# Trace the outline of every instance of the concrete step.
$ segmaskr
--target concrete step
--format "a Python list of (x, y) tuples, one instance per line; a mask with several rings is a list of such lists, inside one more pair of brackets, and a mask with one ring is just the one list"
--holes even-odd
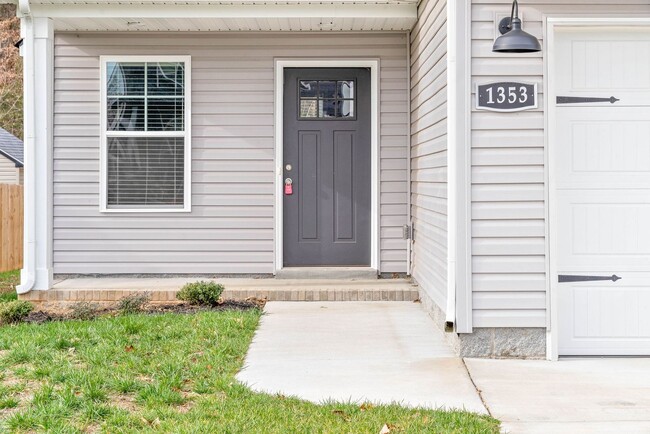
[(276, 279), (335, 279), (339, 280), (344, 279), (369, 280), (377, 279), (377, 270), (367, 267), (286, 267), (276, 272)]
[(71, 278), (56, 283), (52, 289), (47, 291), (33, 291), (20, 297), (35, 303), (41, 303), (62, 305), (82, 301), (108, 304), (131, 294), (146, 292), (150, 293), (152, 302), (157, 303), (176, 301), (176, 293), (186, 283), (201, 280), (212, 280), (226, 286), (222, 298), (243, 300), (252, 297), (274, 301), (414, 301), (418, 299), (418, 287), (408, 279), (366, 279), (362, 280), (344, 279), (248, 279), (228, 278), (216, 279), (175, 277), (173, 278)]

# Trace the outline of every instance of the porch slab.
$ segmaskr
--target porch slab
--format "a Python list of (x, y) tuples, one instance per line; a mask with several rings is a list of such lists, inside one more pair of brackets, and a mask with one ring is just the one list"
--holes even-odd
[(389, 403), (397, 402), (407, 406), (434, 408), (458, 408), (485, 414), (485, 409), (469, 377), (461, 359), (456, 357), (431, 319), (419, 303), (380, 302), (332, 303), (294, 303), (273, 302), (266, 304), (265, 313), (246, 358), (243, 370), (238, 375), (237, 379), (257, 391), (296, 397), (315, 402), (330, 400), (360, 402)]
[(134, 293), (149, 292), (153, 302), (168, 302), (176, 300), (176, 294), (184, 284), (200, 280), (213, 281), (225, 285), (223, 297), (229, 299), (244, 299), (252, 297), (274, 301), (414, 301), (418, 299), (418, 287), (408, 279), (366, 279), (362, 280), (340, 279), (306, 279), (232, 278), (177, 277), (81, 277), (66, 279), (56, 282), (51, 290), (45, 291), (32, 291), (20, 297), (36, 303), (54, 303), (63, 304), (81, 301), (104, 302), (112, 302)]

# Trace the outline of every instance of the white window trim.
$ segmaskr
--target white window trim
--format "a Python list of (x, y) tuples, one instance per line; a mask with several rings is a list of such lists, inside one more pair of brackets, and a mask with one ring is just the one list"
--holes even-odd
[[(100, 213), (168, 213), (191, 212), (191, 123), (191, 56), (134, 56), (124, 55), (122, 56), (100, 56), (100, 79), (101, 83), (100, 98), (100, 175), (99, 185), (100, 193)], [(155, 208), (151, 207), (139, 208), (108, 208), (107, 203), (107, 146), (106, 113), (107, 95), (106, 64), (110, 62), (183, 62), (185, 66), (184, 85), (184, 104), (185, 110), (184, 117), (184, 132), (178, 132), (140, 132), (112, 132), (111, 136), (127, 136), (140, 135), (144, 137), (162, 136), (167, 137), (184, 137), (184, 151), (185, 155), (184, 166), (184, 199), (183, 208)]]

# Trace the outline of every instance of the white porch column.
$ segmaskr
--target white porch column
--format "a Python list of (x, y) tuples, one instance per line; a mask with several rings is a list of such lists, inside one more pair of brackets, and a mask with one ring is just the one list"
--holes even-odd
[(50, 288), (53, 280), (52, 271), (52, 165), (53, 125), (53, 23), (51, 19), (23, 16), (22, 21), (24, 41), (24, 128), (25, 168), (24, 261), (19, 292), (25, 292), (31, 290), (46, 290)]

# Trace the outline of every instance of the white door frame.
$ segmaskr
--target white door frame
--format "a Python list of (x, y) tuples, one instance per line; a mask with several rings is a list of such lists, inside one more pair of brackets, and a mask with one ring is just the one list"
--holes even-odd
[(559, 356), (558, 303), (557, 298), (558, 284), (556, 276), (558, 268), (556, 251), (558, 247), (557, 238), (558, 219), (557, 206), (555, 195), (555, 180), (551, 175), (556, 155), (556, 149), (550, 140), (556, 127), (556, 108), (553, 102), (556, 98), (555, 80), (554, 73), (556, 64), (555, 39), (555, 32), (558, 27), (604, 26), (650, 26), (650, 17), (616, 17), (596, 16), (574, 17), (555, 17), (547, 16), (545, 30), (545, 53), (546, 63), (544, 84), (545, 94), (544, 109), (546, 114), (545, 119), (545, 178), (546, 182), (545, 193), (547, 203), (546, 228), (547, 241), (546, 245), (547, 279), (547, 360), (557, 360)]
[(275, 251), (274, 274), (283, 268), (283, 138), (284, 114), (283, 110), (284, 92), (284, 68), (369, 68), (371, 75), (371, 231), (371, 268), (379, 272), (379, 151), (379, 59), (374, 58), (360, 59), (312, 59), (275, 59), (275, 159), (276, 165), (275, 188)]

